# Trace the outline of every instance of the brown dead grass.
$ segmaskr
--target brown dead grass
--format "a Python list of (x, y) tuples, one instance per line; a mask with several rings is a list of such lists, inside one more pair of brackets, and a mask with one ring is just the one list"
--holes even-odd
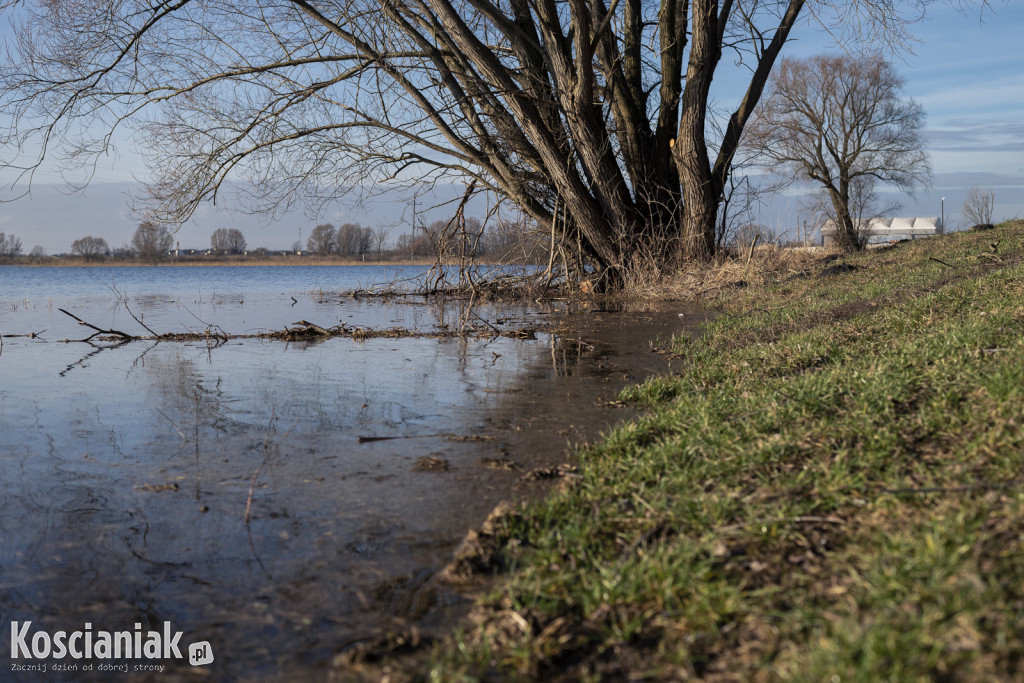
[(771, 244), (733, 255), (723, 254), (708, 262), (690, 264), (681, 269), (671, 270), (661, 268), (650, 262), (637, 263), (627, 274), (624, 289), (627, 296), (645, 299), (676, 300), (700, 303), (728, 289), (766, 286), (787, 278), (810, 274), (813, 268), (829, 258), (840, 254), (834, 248), (818, 247), (783, 248)]

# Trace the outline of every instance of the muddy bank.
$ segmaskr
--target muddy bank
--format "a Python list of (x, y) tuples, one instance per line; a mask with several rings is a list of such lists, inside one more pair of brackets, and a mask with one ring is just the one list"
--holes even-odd
[[(597, 439), (611, 426), (636, 414), (615, 398), (620, 389), (649, 375), (670, 370), (670, 361), (658, 351), (660, 341), (680, 333), (698, 334), (697, 325), (706, 318), (703, 312), (688, 311), (681, 319), (679, 308), (670, 304), (653, 304), (640, 311), (609, 308), (571, 309), (553, 314), (549, 362), (537, 364), (526, 373), (519, 387), (508, 392), (479, 423), (480, 441), (463, 452), (454, 448), (434, 453), (443, 463), (424, 464), (424, 471), (442, 472), (463, 484), (465, 520), (483, 520), (463, 536), (438, 543), (452, 553), (443, 567), (425, 568), (390, 585), (389, 596), (398, 606), (389, 623), (339, 651), (331, 666), (336, 674), (374, 681), (386, 673), (393, 658), (401, 657), (405, 670), (413, 670), (430, 643), (449, 634), (471, 608), (473, 596), (491, 585), (490, 555), (500, 541), (491, 537), (491, 521), (513, 510), (515, 502), (545, 495), (550, 488), (576, 475), (571, 453), (578, 446)], [(473, 462), (480, 467), (465, 467)]]

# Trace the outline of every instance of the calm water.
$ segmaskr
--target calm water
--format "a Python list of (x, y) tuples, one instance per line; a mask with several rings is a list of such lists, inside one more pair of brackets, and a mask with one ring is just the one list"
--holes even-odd
[[(339, 323), (429, 331), (480, 316), (499, 326), (536, 326), (558, 311), (536, 307), (476, 309), (353, 298), (347, 291), (416, 278), (424, 269), (353, 267), (253, 267), (54, 269), (2, 267), (0, 271), (0, 330), (5, 336), (0, 359), (0, 643), (10, 643), (10, 621), (33, 621), (32, 631), (81, 630), (86, 622), (98, 630), (161, 629), (165, 621), (182, 632), (181, 645), (208, 640), (217, 658), (205, 671), (218, 679), (319, 679), (337, 654), (388, 629), (441, 617), (462, 599), (424, 583), (447, 560), (462, 534), (520, 483), (523, 473), (562, 454), (570, 425), (586, 417), (616, 368), (587, 371), (581, 347), (542, 332), (535, 339), (335, 338), (311, 344), (245, 338), (216, 347), (199, 342), (82, 343), (89, 332), (58, 311), (61, 307), (94, 324), (144, 335), (129, 311), (158, 333), (219, 327), (230, 334), (280, 328), (303, 319), (328, 327)], [(82, 671), (22, 673), (18, 680), (106, 679), (110, 674)], [(175, 677), (193, 675), (190, 665), (174, 659), (158, 661)], [(517, 470), (489, 469), (487, 458), (513, 462)], [(128, 673), (125, 680), (149, 679), (150, 674)], [(359, 437), (402, 437), (369, 441)]]
[[(0, 265), (0, 334), (44, 332), (47, 339), (81, 338), (89, 335), (71, 318), (58, 311), (63, 308), (97, 326), (121, 330), (129, 334), (148, 334), (132, 317), (132, 312), (157, 333), (200, 331), (213, 324), (234, 335), (281, 328), (302, 318), (329, 328), (339, 322), (383, 328), (397, 326), (413, 327), (438, 322), (430, 315), (412, 315), (421, 308), (412, 308), (397, 318), (391, 314), (396, 309), (351, 294), (363, 290), (413, 291), (422, 285), (427, 269), (421, 266), (297, 266), (31, 268)], [(78, 314), (87, 311), (91, 318)]]

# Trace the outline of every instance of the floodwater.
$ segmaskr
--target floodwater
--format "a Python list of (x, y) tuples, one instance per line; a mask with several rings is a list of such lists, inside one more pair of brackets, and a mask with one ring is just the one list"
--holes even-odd
[[(359, 267), (54, 269), (0, 267), (0, 611), (0, 643), (11, 643), (12, 622), (32, 622), (27, 643), (35, 632), (92, 631), (181, 631), (181, 659), (10, 659), (10, 665), (46, 663), (48, 671), (2, 672), (1, 678), (50, 681), (111, 679), (99, 664), (127, 664), (117, 680), (169, 680), (212, 676), (218, 680), (313, 680), (327, 675), (337, 654), (404, 624), (441, 628), (466, 604), (463, 596), (427, 584), (468, 529), (479, 525), (498, 501), (540, 491), (523, 476), (534, 468), (565, 462), (568, 445), (592, 438), (624, 413), (602, 406), (624, 383), (665, 365), (647, 341), (684, 330), (675, 312), (616, 313), (556, 304), (466, 309), (465, 304), (356, 298), (349, 291), (417, 276), (413, 271), (382, 273)], [(304, 319), (322, 326), (398, 327), (428, 333), (479, 324), (536, 330), (532, 339), (481, 337), (330, 338), (313, 343), (274, 340), (81, 342), (93, 332), (59, 311), (63, 308), (95, 326), (139, 334), (218, 329), (233, 335), (280, 328)], [(189, 644), (207, 642), (215, 661), (195, 669), (187, 661)], [(160, 675), (133, 671), (136, 664), (164, 666)], [(55, 672), (53, 664), (78, 668)]]

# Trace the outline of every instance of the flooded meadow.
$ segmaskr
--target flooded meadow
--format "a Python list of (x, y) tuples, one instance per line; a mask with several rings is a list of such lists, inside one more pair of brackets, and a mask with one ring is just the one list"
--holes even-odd
[[(565, 462), (571, 444), (592, 438), (627, 412), (607, 406), (624, 383), (666, 366), (649, 341), (684, 330), (675, 311), (613, 312), (555, 302), (501, 305), (352, 294), (417, 279), (424, 268), (312, 267), (96, 268), (0, 268), (0, 597), (0, 641), (11, 642), (11, 623), (31, 621), (33, 631), (153, 629), (168, 622), (183, 633), (180, 644), (208, 642), (215, 661), (195, 668), (184, 659), (160, 659), (162, 674), (128, 671), (125, 681), (213, 675), (217, 680), (323, 678), (342, 654), (388, 630), (413, 624), (425, 631), (446, 626), (467, 606), (466, 597), (432, 580), (468, 529), (480, 524), (497, 502), (544, 492), (528, 473)], [(397, 333), (286, 340), (246, 336), (299, 323)], [(139, 335), (190, 332), (196, 336), (177, 341), (96, 336), (61, 309), (97, 328)], [(58, 670), (20, 673), (18, 680), (108, 679), (109, 673)]]

